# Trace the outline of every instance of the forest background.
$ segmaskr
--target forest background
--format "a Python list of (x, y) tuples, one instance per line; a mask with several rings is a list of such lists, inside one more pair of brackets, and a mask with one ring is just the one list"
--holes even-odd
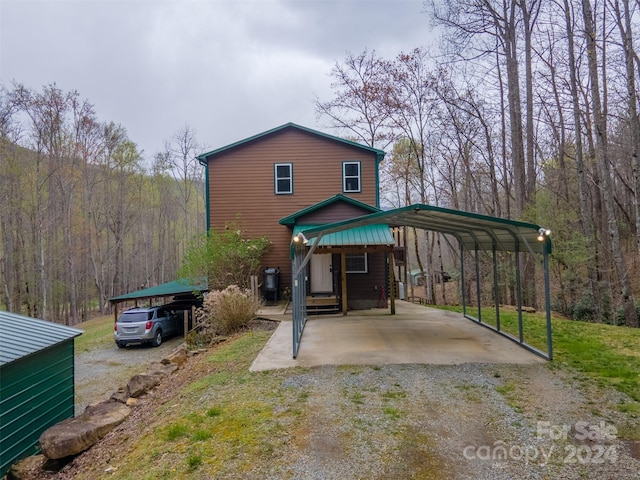
[[(640, 0), (569, 1), (515, 0), (449, 0), (425, 3), (425, 13), (442, 34), (438, 50), (417, 49), (386, 59), (369, 50), (348, 55), (331, 70), (333, 98), (314, 100), (320, 126), (337, 134), (388, 151), (381, 171), (381, 196), (384, 207), (421, 203), (537, 223), (552, 230), (553, 252), (551, 259), (554, 310), (576, 319), (639, 326), (635, 298), (640, 295), (640, 119), (637, 112), (640, 59), (636, 51)], [(148, 160), (122, 125), (100, 120), (91, 103), (75, 91), (63, 92), (53, 84), (34, 91), (16, 82), (0, 87), (0, 308), (68, 324), (76, 324), (94, 313), (107, 314), (110, 296), (174, 280), (191, 239), (205, 230), (204, 170), (194, 157), (205, 150), (187, 123)], [(424, 253), (419, 265), (434, 279), (434, 254), (441, 235), (412, 236)], [(534, 264), (524, 262), (524, 278), (536, 276)], [(427, 298), (436, 303), (432, 280), (427, 282)]]

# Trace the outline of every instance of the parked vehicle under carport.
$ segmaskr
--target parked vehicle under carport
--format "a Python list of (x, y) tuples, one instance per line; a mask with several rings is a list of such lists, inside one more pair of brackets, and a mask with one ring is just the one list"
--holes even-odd
[(116, 344), (119, 348), (123, 348), (130, 344), (140, 344), (149, 343), (155, 347), (159, 346), (165, 337), (180, 333), (183, 324), (180, 316), (165, 306), (156, 306), (147, 308), (137, 307), (129, 309), (121, 314), (114, 326), (114, 339)]

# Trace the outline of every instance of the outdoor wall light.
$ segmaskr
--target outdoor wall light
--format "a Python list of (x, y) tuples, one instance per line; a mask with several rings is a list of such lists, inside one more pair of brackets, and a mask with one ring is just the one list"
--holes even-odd
[(537, 240), (542, 242), (543, 241), (545, 240), (545, 237), (547, 237), (551, 234), (551, 230), (550, 229), (540, 228), (538, 234)]
[(294, 242), (299, 243), (301, 242), (306, 245), (308, 243), (308, 239), (306, 238), (302, 232), (301, 232), (297, 234), (293, 239)]

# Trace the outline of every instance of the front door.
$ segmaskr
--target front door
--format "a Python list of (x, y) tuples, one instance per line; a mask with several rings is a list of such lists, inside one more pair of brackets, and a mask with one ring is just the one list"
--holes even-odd
[(312, 254), (310, 263), (311, 277), (310, 293), (333, 293), (332, 259), (332, 254)]

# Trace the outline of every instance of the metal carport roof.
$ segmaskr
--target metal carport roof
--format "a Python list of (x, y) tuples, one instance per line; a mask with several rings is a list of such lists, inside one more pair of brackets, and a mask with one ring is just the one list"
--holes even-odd
[[(302, 229), (302, 233), (309, 239), (355, 227), (379, 223), (394, 225), (403, 225), (450, 234), (456, 237), (467, 250), (492, 250), (495, 244), (497, 249), (507, 251), (528, 251), (535, 253), (551, 253), (551, 243), (547, 230), (535, 224), (512, 220), (421, 204), (416, 204), (405, 207), (366, 215), (358, 218), (321, 226)], [(543, 241), (539, 241), (540, 231), (545, 232), (542, 236)]]
[[(110, 303), (114, 306), (114, 320), (118, 319), (118, 304), (122, 302), (131, 301), (135, 301), (137, 307), (137, 301), (141, 300), (168, 297), (171, 296), (180, 297), (183, 299), (181, 303), (193, 304), (197, 299), (194, 293), (198, 292), (202, 293), (208, 291), (208, 285), (207, 280), (203, 278), (196, 285), (187, 279), (181, 279), (144, 289), (113, 297), (109, 299)], [(176, 301), (171, 304), (176, 306)]]
[(196, 285), (192, 284), (189, 280), (183, 279), (178, 280), (147, 288), (125, 294), (119, 296), (115, 296), (109, 299), (110, 303), (115, 303), (130, 300), (143, 299), (159, 297), (196, 292), (200, 292), (208, 290), (207, 282), (204, 279)]

